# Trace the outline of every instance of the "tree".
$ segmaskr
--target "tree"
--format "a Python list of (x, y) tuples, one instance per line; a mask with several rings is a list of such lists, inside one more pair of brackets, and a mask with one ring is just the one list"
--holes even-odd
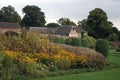
[(78, 27), (80, 27), (84, 29), (86, 29), (86, 23), (87, 19), (83, 19), (82, 21), (78, 21)]
[(89, 35), (94, 37), (97, 38), (106, 38), (112, 31), (112, 25), (108, 22), (110, 21), (107, 21), (108, 18), (106, 13), (101, 9), (99, 8), (97, 8), (93, 10), (89, 12), (89, 13), (86, 23), (86, 30), (87, 30)]
[(120, 41), (120, 31), (115, 27), (113, 27), (112, 32), (113, 30), (113, 34), (114, 32), (119, 38)]
[(107, 40), (112, 41), (118, 41), (119, 39), (118, 35), (115, 33), (110, 34), (107, 38)]
[(32, 6), (28, 5), (24, 7), (22, 11), (24, 12), (22, 13), (26, 13), (25, 14), (22, 20), (22, 25), (25, 26), (45, 26), (46, 21), (45, 18), (44, 12), (42, 12), (40, 8), (36, 6), (32, 5), (30, 5)]
[(58, 21), (59, 24), (62, 25), (71, 25), (76, 26), (76, 24), (68, 18), (60, 18)]
[(21, 18), (17, 12), (15, 11), (14, 6), (13, 8), (10, 4), (8, 7), (3, 7), (0, 11), (0, 21), (3, 22), (16, 22), (21, 23)]
[(55, 23), (49, 23), (45, 26), (48, 27), (56, 27), (61, 26), (59, 24)]

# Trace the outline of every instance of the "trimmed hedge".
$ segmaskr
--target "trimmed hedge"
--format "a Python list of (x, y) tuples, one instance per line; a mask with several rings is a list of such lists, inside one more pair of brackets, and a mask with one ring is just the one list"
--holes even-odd
[(88, 44), (89, 42), (89, 47), (92, 48), (94, 48), (96, 43), (96, 39), (93, 39), (95, 38), (90, 36), (86, 36), (82, 39), (87, 40)]
[(55, 38), (54, 42), (57, 43), (61, 44), (65, 44), (65, 39), (63, 38), (56, 37), (58, 38)]
[(71, 38), (71, 44), (69, 45), (76, 46), (81, 46), (81, 39), (79, 38)]
[(89, 42), (87, 40), (83, 39), (82, 42), (82, 47), (89, 47)]
[(96, 43), (95, 50), (101, 53), (106, 57), (108, 56), (109, 50), (109, 44), (107, 40), (103, 39), (98, 39)]
[(66, 38), (65, 44), (70, 45), (71, 43), (71, 39), (69, 37), (67, 40)]

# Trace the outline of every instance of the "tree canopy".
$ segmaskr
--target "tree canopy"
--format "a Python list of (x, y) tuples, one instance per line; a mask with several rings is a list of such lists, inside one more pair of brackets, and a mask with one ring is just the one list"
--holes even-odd
[(48, 27), (56, 27), (61, 26), (59, 24), (55, 23), (49, 23), (45, 26)]
[(92, 36), (96, 38), (106, 38), (111, 32), (112, 34), (112, 25), (108, 22), (110, 21), (107, 21), (108, 18), (106, 13), (101, 9), (99, 8), (95, 8), (94, 10), (90, 11), (86, 22), (86, 28), (85, 28), (88, 32), (90, 36)]
[(0, 21), (3, 22), (16, 22), (21, 23), (21, 18), (17, 12), (16, 13), (15, 8), (10, 5), (6, 7), (3, 7), (0, 11)]
[(45, 26), (46, 21), (45, 18), (44, 12), (42, 12), (40, 8), (37, 6), (32, 5), (28, 5), (24, 7), (22, 11), (24, 12), (22, 13), (26, 13), (25, 14), (22, 20), (22, 25), (25, 26)]
[(84, 29), (85, 29), (86, 25), (86, 23), (87, 19), (83, 19), (82, 21), (78, 21), (77, 25), (78, 23), (78, 27), (80, 27)]
[(76, 26), (76, 24), (68, 18), (60, 18), (58, 21), (59, 24), (62, 25), (71, 25)]

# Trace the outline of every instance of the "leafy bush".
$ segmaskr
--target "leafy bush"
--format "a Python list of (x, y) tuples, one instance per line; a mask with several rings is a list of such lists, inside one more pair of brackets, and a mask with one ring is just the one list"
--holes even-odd
[(61, 50), (60, 52), (53, 56), (55, 65), (60, 69), (69, 69), (71, 65), (71, 63), (75, 58), (75, 54), (67, 52), (66, 50)]
[(89, 47), (89, 44), (87, 40), (84, 39), (80, 42), (82, 42), (82, 47)]
[(49, 67), (49, 71), (54, 72), (59, 70), (57, 66), (53, 64), (49, 65), (48, 69)]
[(66, 38), (65, 44), (70, 45), (71, 43), (71, 39), (69, 37), (67, 40)]
[(35, 63), (23, 62), (19, 62), (17, 67), (18, 69), (18, 73), (23, 75), (26, 74), (32, 74), (36, 72), (37, 68), (36, 64)]
[(116, 51), (119, 52), (120, 52), (120, 48), (117, 48)]
[(1, 34), (0, 39), (0, 49), (1, 51), (4, 50), (14, 51), (26, 53), (38, 53), (43, 52), (47, 53), (45, 52), (49, 53), (53, 53), (57, 50), (53, 49), (56, 48), (52, 46), (54, 46), (53, 44), (49, 42), (47, 38), (41, 38), (41, 37), (39, 33), (31, 32), (27, 32), (26, 34), (22, 34), (18, 36), (10, 36), (8, 37), (3, 34)]
[(109, 50), (109, 44), (107, 40), (102, 39), (98, 39), (96, 43), (96, 45), (95, 50), (101, 53), (106, 57), (108, 56)]
[(82, 39), (85, 40), (90, 44), (88, 45), (92, 48), (94, 48), (96, 43), (96, 39), (92, 38), (94, 37), (88, 36), (86, 36)]
[(69, 45), (76, 46), (81, 46), (81, 39), (79, 38), (71, 38), (71, 44)]
[(65, 44), (65, 39), (61, 37), (56, 37), (54, 41), (55, 43), (64, 44)]
[(2, 61), (2, 65), (4, 72), (3, 70), (3, 74), (7, 76), (10, 75), (11, 72), (10, 71), (13, 65), (13, 62), (11, 58), (7, 56), (4, 56), (3, 60)]
[(112, 41), (118, 41), (119, 39), (118, 35), (114, 33), (110, 34), (107, 38), (107, 40)]
[[(101, 54), (95, 51), (88, 48), (79, 47), (75, 47), (66, 45), (62, 45), (60, 46), (69, 52), (75, 53), (76, 58), (75, 59), (72, 63), (72, 68), (77, 68), (75, 67), (80, 68), (96, 68), (101, 69), (105, 67), (105, 63), (106, 63), (105, 57)], [(77, 65), (76, 63), (77, 61)]]

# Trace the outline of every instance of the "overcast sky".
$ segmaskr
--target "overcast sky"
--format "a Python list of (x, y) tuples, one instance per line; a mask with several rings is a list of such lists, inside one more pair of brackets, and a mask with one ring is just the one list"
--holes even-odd
[(108, 20), (113, 22), (114, 26), (116, 26), (120, 31), (120, 8), (119, 10), (120, 6), (120, 0), (1, 0), (0, 3), (0, 8), (4, 7), (5, 6), (12, 5), (18, 13), (22, 16), (25, 15), (22, 12), (22, 8), (26, 6), (27, 5), (35, 5), (40, 7), (41, 9), (45, 14), (47, 23), (54, 22), (55, 22), (60, 18), (68, 18), (77, 23), (79, 20), (86, 19), (89, 13), (89, 11), (90, 11), (96, 8), (100, 8), (104, 10), (107, 14), (108, 18)]

